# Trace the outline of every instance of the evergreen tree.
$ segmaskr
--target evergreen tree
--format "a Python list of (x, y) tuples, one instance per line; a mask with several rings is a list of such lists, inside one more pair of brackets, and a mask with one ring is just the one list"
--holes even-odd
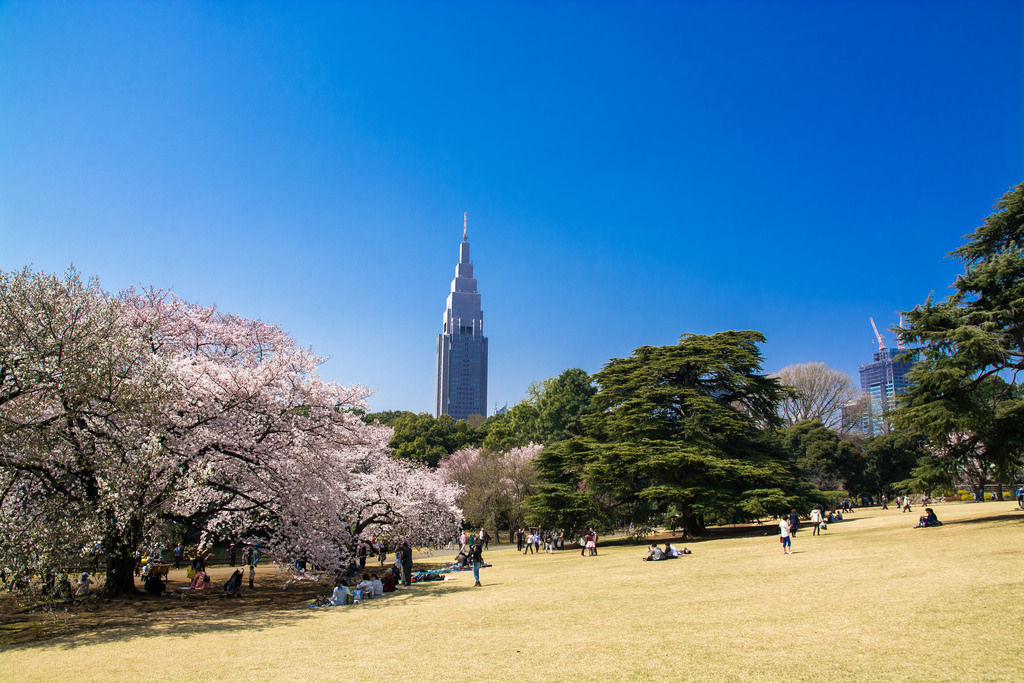
[(955, 292), (943, 302), (928, 300), (907, 314), (907, 326), (899, 331), (904, 342), (920, 347), (920, 360), (909, 375), (913, 383), (892, 417), (895, 426), (925, 434), (947, 471), (961, 478), (973, 472), (976, 492), (982, 487), (990, 474), (1005, 482), (1024, 464), (1024, 398), (1015, 378), (1024, 368), (1024, 183), (1004, 195), (993, 214), (969, 236), (966, 244), (950, 254), (964, 261), (964, 272), (954, 283)]
[[(545, 450), (537, 461), (542, 475), (549, 484), (530, 505), (537, 515), (562, 501), (581, 513), (609, 517), (616, 515), (641, 524), (671, 508), (680, 511), (685, 529), (691, 534), (703, 533), (705, 520), (717, 522), (788, 511), (795, 503), (798, 484), (794, 469), (783, 451), (763, 435), (759, 425), (778, 426), (777, 404), (785, 391), (778, 381), (761, 373), (763, 334), (751, 331), (728, 331), (709, 336), (685, 334), (675, 346), (637, 348), (627, 359), (613, 359), (594, 377), (600, 389), (593, 398), (594, 412), (582, 419), (586, 434)], [(588, 507), (580, 496), (584, 492), (592, 499)]]

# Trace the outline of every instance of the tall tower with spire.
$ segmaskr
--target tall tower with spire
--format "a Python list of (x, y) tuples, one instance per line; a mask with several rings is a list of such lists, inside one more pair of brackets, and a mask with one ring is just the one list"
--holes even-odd
[(459, 261), (447, 300), (443, 323), (443, 331), (437, 338), (435, 417), (446, 414), (457, 420), (464, 420), (473, 414), (486, 417), (487, 388), (488, 340), (483, 334), (483, 319), (481, 299), (474, 276), (467, 233), (467, 215), (464, 213), (464, 228)]

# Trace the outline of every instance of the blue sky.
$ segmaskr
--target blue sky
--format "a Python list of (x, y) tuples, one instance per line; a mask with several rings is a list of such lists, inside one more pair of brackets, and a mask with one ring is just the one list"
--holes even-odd
[(869, 315), (885, 328), (933, 292), (941, 298), (961, 268), (944, 256), (986, 217), (1001, 194), (1024, 179), (1024, 2), (962, 2), (278, 2), (5, 2), (0, 5), (0, 269), (62, 271), (71, 263), (111, 291), (138, 284), (169, 288), (185, 298), (273, 322), (330, 359), (322, 376), (375, 389), (372, 409), (433, 410), (435, 339), (458, 255), (463, 212), (469, 213), (469, 235), (490, 344), (489, 406), (516, 403), (530, 383), (578, 366), (590, 372), (641, 345), (672, 344), (683, 333), (757, 328), (767, 335), (765, 370), (818, 359), (854, 375), (875, 349)]

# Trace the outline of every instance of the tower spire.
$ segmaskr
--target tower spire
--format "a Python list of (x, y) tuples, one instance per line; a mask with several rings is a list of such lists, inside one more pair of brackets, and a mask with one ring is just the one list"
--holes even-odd
[(463, 240), (464, 242), (468, 241), (467, 232), (468, 212), (464, 212), (464, 225)]

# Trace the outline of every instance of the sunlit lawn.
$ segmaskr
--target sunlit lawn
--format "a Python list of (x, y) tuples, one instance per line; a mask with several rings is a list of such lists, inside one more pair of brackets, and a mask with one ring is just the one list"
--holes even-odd
[(581, 557), (577, 548), (554, 555), (520, 555), (506, 545), (484, 555), (495, 566), (484, 571), (482, 588), (474, 588), (471, 573), (460, 573), (455, 581), (417, 585), (384, 599), (357, 606), (272, 614), (106, 631), (0, 650), (0, 679), (122, 681), (290, 680), (537, 681), (755, 680), (875, 681), (1020, 680), (1024, 657), (1024, 514), (1012, 502), (934, 506), (945, 527), (911, 530), (919, 512), (865, 511), (834, 525), (820, 538), (802, 530), (794, 540), (794, 555), (783, 555), (772, 525), (765, 525), (767, 535), (692, 543), (693, 555), (669, 562), (643, 563), (641, 547), (607, 547), (596, 557)]

